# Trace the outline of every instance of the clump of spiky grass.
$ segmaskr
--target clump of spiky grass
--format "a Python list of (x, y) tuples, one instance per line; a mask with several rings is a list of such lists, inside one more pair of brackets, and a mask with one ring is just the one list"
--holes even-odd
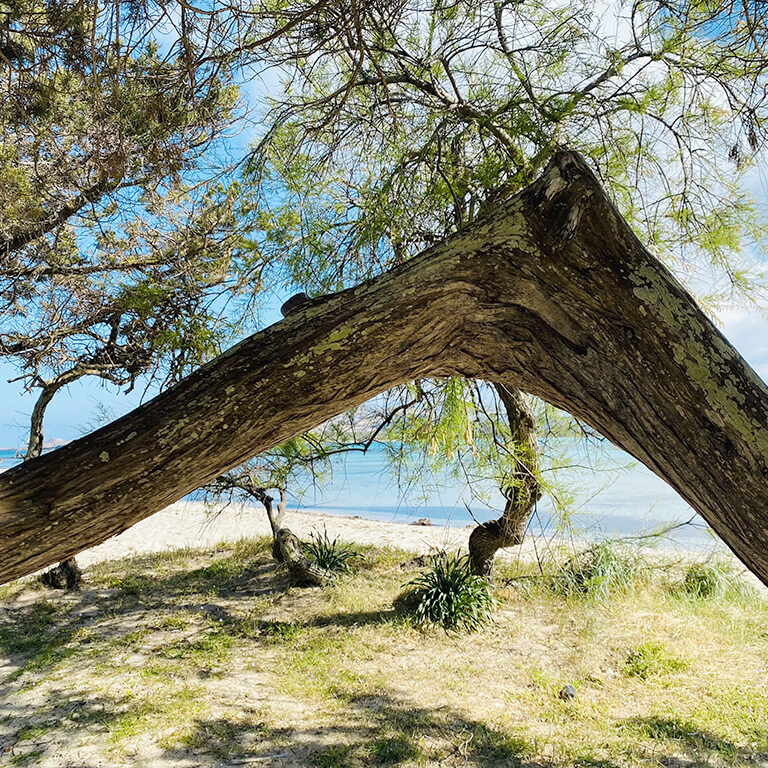
[(557, 594), (602, 600), (614, 595), (627, 593), (636, 585), (641, 573), (640, 562), (637, 554), (613, 541), (606, 540), (575, 555), (557, 570), (552, 579), (551, 587)]
[(473, 573), (468, 556), (440, 554), (430, 556), (430, 567), (405, 585), (405, 592), (398, 601), (413, 612), (418, 622), (436, 624), (448, 630), (476, 631), (491, 620), (496, 606), (496, 601), (489, 583), (483, 578)]
[(680, 588), (685, 597), (695, 600), (717, 600), (725, 598), (734, 601), (742, 601), (754, 599), (757, 595), (753, 587), (736, 574), (729, 563), (721, 561), (693, 563), (686, 568)]
[(688, 596), (697, 599), (716, 599), (722, 597), (728, 588), (729, 575), (723, 567), (709, 563), (694, 563), (686, 569), (682, 587), (683, 592)]
[(325, 527), (322, 534), (317, 529), (311, 532), (309, 542), (302, 542), (303, 549), (320, 567), (333, 572), (349, 572), (351, 560), (358, 555), (352, 548), (339, 542), (338, 537), (331, 539)]

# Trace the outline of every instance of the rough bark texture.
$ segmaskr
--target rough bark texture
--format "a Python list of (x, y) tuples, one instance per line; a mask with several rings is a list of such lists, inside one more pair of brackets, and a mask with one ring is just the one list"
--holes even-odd
[(578, 155), (563, 153), (554, 158), (540, 179), (470, 227), (382, 276), (291, 314), (283, 321), (247, 339), (170, 390), (99, 431), (0, 475), (0, 582), (29, 573), (112, 536), (258, 452), (306, 430), (393, 385), (422, 376), (461, 375), (494, 381), (535, 394), (586, 421), (670, 483), (712, 526), (752, 571), (768, 583), (768, 390), (669, 273), (637, 240)]
[(279, 532), (282, 527), (282, 523), (284, 519), (287, 500), (286, 494), (284, 489), (279, 489), (280, 496), (280, 500), (275, 511), (272, 503), (274, 498), (267, 494), (266, 489), (251, 486), (248, 492), (264, 506), (270, 525), (273, 537), (272, 548), (272, 554), (274, 559), (281, 563), (285, 561), (284, 556), (279, 544)]
[(490, 578), (492, 574), (495, 555), (498, 549), (519, 545), (523, 542), (526, 526), (535, 505), (541, 495), (539, 479), (539, 454), (536, 417), (522, 393), (497, 383), (496, 389), (507, 413), (514, 453), (511, 460), (514, 464), (510, 484), (501, 490), (506, 500), (503, 515), (498, 519), (478, 525), (472, 532), (469, 539), (470, 563), (475, 574)]
[(294, 583), (301, 586), (310, 585), (319, 586), (327, 584), (333, 581), (333, 574), (310, 561), (303, 553), (300, 540), (287, 528), (283, 527), (278, 530), (275, 538), (281, 554), (281, 561), (286, 565)]

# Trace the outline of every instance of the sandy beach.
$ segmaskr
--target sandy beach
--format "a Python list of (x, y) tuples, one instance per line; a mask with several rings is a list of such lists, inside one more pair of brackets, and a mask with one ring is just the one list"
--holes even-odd
[[(178, 502), (135, 525), (121, 534), (79, 554), (78, 561), (83, 567), (98, 562), (134, 555), (187, 547), (210, 547), (222, 542), (243, 538), (271, 535), (266, 513), (256, 507), (232, 504), (225, 507), (216, 514), (202, 502)], [(421, 554), (440, 549), (466, 551), (469, 536), (474, 526), (449, 527), (417, 525), (407, 523), (376, 521), (359, 517), (346, 517), (287, 510), (285, 524), (301, 537), (308, 537), (312, 530), (327, 531), (330, 537), (342, 540), (385, 547), (399, 548)], [(529, 536), (524, 546), (504, 551), (507, 557), (534, 556), (535, 541)]]

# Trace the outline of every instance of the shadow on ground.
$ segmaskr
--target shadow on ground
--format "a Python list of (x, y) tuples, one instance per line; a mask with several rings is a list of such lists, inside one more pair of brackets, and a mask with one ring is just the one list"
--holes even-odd
[[(512, 766), (519, 768), (544, 768), (546, 764), (529, 760), (533, 746), (525, 740), (468, 719), (446, 707), (434, 708), (414, 707), (412, 702), (400, 701), (385, 695), (349, 699), (349, 721), (343, 725), (308, 730), (268, 727), (261, 723), (253, 725), (231, 720), (197, 720), (183, 746), (206, 745), (209, 757), (238, 764), (238, 760), (258, 759), (260, 763), (285, 761), (291, 765), (325, 768), (358, 768), (362, 766), (397, 766), (405, 763), (418, 764), (433, 760), (435, 765)], [(171, 766), (189, 757), (186, 749), (170, 749), (163, 754)]]
[[(419, 706), (398, 696), (390, 686), (380, 685), (366, 694), (335, 693), (342, 716), (336, 725), (307, 729), (287, 727), (237, 703), (216, 718), (195, 715), (195, 697), (226, 689), (236, 671), (226, 664), (227, 650), (235, 643), (247, 642), (246, 653), (255, 655), (270, 644), (288, 642), (311, 627), (378, 626), (392, 622), (398, 614), (393, 610), (334, 612), (304, 622), (264, 620), (254, 608), (255, 598), (267, 595), (277, 602), (290, 592), (287, 577), (272, 561), (266, 544), (245, 556), (216, 555), (203, 564), (150, 555), (94, 573), (100, 583), (73, 595), (25, 589), (0, 606), (0, 666), (0, 724), (0, 766), (44, 765), (59, 768), (107, 768), (129, 764), (150, 768), (200, 768), (245, 764), (327, 768), (416, 764), (534, 768), (629, 768), (634, 762), (582, 754), (576, 762), (542, 758), (542, 747), (525, 723), (513, 729), (490, 726), (448, 706)], [(670, 768), (713, 768), (757, 765), (755, 754), (719, 735), (702, 731), (683, 720), (649, 716), (617, 721), (615, 727), (636, 733), (644, 764)], [(169, 690), (164, 701), (132, 697), (129, 690), (113, 697), (79, 690), (72, 675), (108, 675), (134, 664), (148, 686), (165, 685)], [(153, 715), (162, 708), (179, 710), (178, 726), (170, 739), (151, 732)], [(139, 725), (149, 730), (154, 744), (152, 755), (125, 756)], [(183, 679), (175, 688), (167, 685), (173, 676)], [(212, 678), (219, 687), (206, 688)]]

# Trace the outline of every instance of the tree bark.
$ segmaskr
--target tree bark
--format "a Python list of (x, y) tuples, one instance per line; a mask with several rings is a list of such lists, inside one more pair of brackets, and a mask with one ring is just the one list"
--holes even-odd
[(29, 573), (118, 533), (251, 456), (296, 435), (398, 383), (420, 377), (458, 375), (489, 380), (530, 392), (581, 418), (665, 479), (697, 510), (752, 571), (768, 583), (768, 390), (669, 272), (642, 245), (617, 212), (584, 162), (572, 153), (560, 153), (550, 163), (540, 179), (467, 228), (386, 274), (304, 308), (239, 344), (174, 387), (124, 417), (86, 437), (0, 475), (0, 582)]
[(288, 570), (292, 580), (297, 586), (322, 586), (332, 583), (335, 575), (309, 560), (304, 554), (300, 540), (287, 527), (280, 527), (276, 533), (275, 540), (280, 552), (280, 562), (284, 563)]
[(541, 495), (539, 476), (539, 452), (536, 416), (520, 391), (496, 383), (496, 389), (506, 412), (511, 431), (512, 471), (509, 483), (501, 490), (506, 500), (504, 512), (500, 518), (480, 524), (472, 532), (469, 539), (470, 562), (473, 572), (487, 578), (492, 577), (495, 554), (499, 549), (522, 544), (527, 524), (534, 507)]

